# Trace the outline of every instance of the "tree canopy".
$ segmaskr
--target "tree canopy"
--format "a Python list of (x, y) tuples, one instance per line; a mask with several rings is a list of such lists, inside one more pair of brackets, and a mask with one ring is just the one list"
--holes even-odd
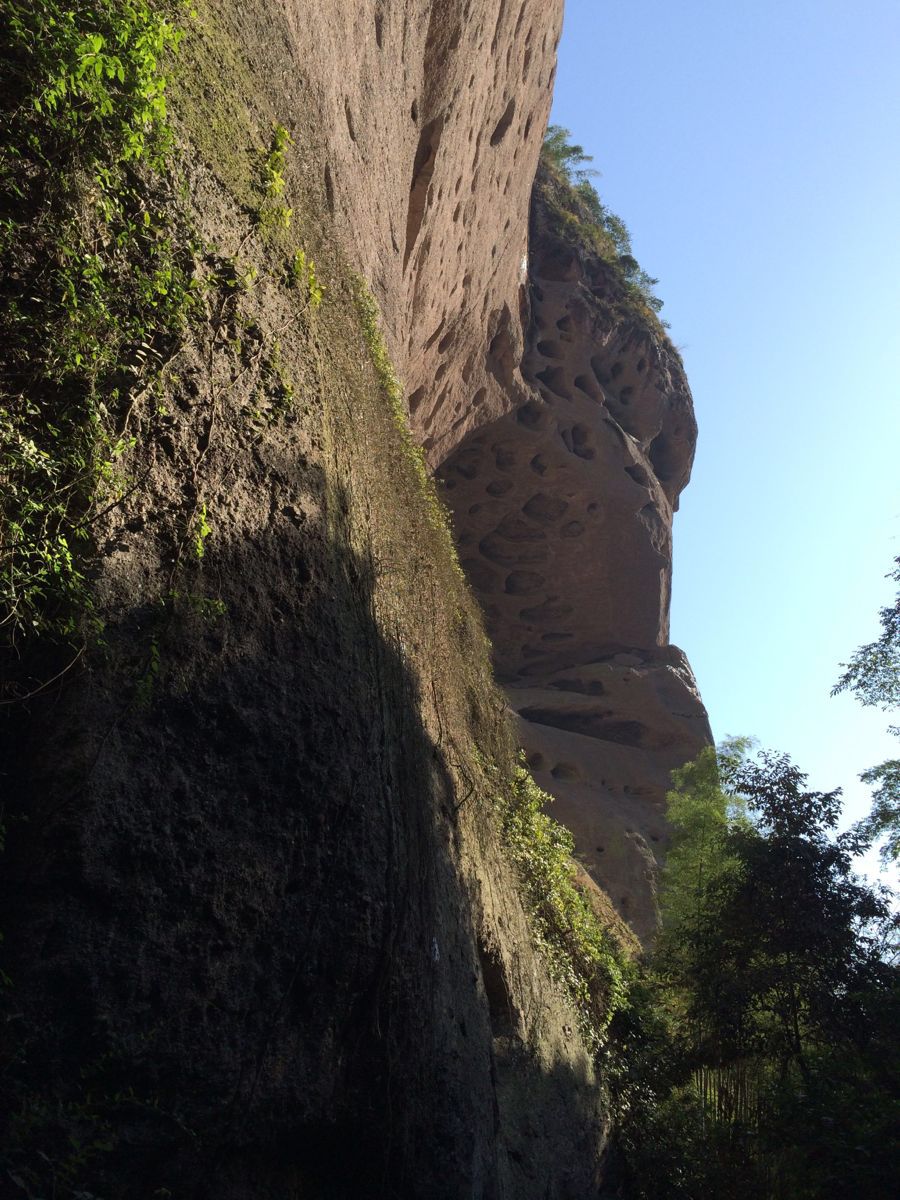
[[(900, 586), (895, 603), (880, 610), (881, 634), (876, 640), (857, 649), (832, 690), (832, 695), (847, 691), (851, 691), (863, 705), (881, 708), (886, 711), (900, 707)], [(860, 777), (863, 782), (874, 786), (872, 811), (859, 827), (864, 836), (874, 841), (883, 839), (881, 854), (883, 861), (900, 861), (900, 759), (889, 759), (864, 772)], [(887, 576), (900, 585), (900, 557), (897, 557), (894, 570)], [(889, 726), (890, 732), (900, 737), (900, 726)]]
[(858, 828), (839, 834), (840, 791), (809, 791), (806, 777), (787, 756), (765, 752), (749, 759), (747, 742), (729, 742), (718, 755), (710, 748), (674, 776), (667, 809), (674, 833), (662, 885), (663, 929), (645, 970), (625, 1034), (632, 1051), (628, 1076), (620, 1087), (624, 1108), (622, 1140), (630, 1178), (628, 1195), (656, 1200), (729, 1196), (760, 1200), (813, 1200), (842, 1191), (864, 1200), (893, 1196), (891, 1156), (896, 1152), (900, 1063), (893, 1032), (900, 1007), (900, 980), (894, 954), (897, 926), (888, 891), (856, 878), (852, 864), (867, 840)]

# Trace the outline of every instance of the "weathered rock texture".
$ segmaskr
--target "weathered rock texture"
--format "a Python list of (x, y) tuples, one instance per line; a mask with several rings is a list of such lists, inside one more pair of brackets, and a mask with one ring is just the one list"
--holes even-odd
[[(8, 1162), (33, 1192), (258, 1200), (427, 1197), (431, 1200), (584, 1200), (596, 1194), (608, 1123), (594, 1063), (575, 1016), (532, 943), (519, 885), (499, 842), (490, 761), (516, 765), (469, 597), (424, 509), (405, 447), (383, 406), (352, 304), (348, 259), (378, 293), (393, 359), (408, 388), (413, 427), (447, 486), (465, 566), (484, 603), (500, 670), (542, 780), (550, 785), (591, 869), (642, 931), (650, 924), (651, 865), (665, 771), (703, 742), (707, 731), (684, 659), (666, 645), (672, 505), (688, 471), (694, 429), (680, 364), (664, 340), (622, 320), (601, 267), (544, 232), (539, 210), (528, 250), (530, 192), (550, 102), (562, 0), (206, 1), (183, 100), (182, 134), (197, 159), (184, 180), (192, 217), (223, 284), (155, 392), (145, 390), (121, 418), (137, 439), (127, 475), (139, 484), (91, 526), (98, 545), (91, 575), (107, 646), (76, 660), (26, 705), (4, 710), (3, 780), (9, 791), (3, 903), (4, 966), (13, 981), (1, 1047)], [(284, 260), (258, 235), (259, 171), (276, 121), (294, 133), (286, 170), (296, 238), (315, 253), (328, 299), (314, 323), (284, 283)], [(212, 523), (196, 552), (198, 513)]]
[(326, 142), (326, 195), (353, 259), (374, 288), (386, 323), (394, 359), (406, 385), (414, 427), (434, 463), (445, 457), (467, 430), (510, 409), (509, 374), (497, 368), (507, 358), (513, 379), (518, 379), (531, 187), (550, 107), (564, 0), (413, 0), (354, 4), (335, 0), (318, 5), (295, 3), (287, 8), (295, 56), (311, 80)]
[[(596, 1193), (609, 1119), (589, 1044), (533, 939), (518, 880), (498, 837), (498, 793), (515, 774), (516, 752), (491, 678), (479, 621), (374, 375), (353, 302), (346, 258), (378, 288), (396, 363), (416, 390), (437, 378), (435, 443), (450, 444), (477, 388), (495, 416), (509, 405), (505, 382), (489, 371), (485, 327), (515, 339), (530, 186), (549, 102), (559, 10), (539, 2), (247, 3), (202, 5), (200, 48), (181, 51), (200, 73), (181, 88), (189, 215), (205, 246), (207, 320), (192, 328), (171, 367), (120, 416), (136, 443), (125, 469), (137, 485), (92, 524), (98, 551), (90, 573), (106, 641), (60, 670), (29, 664), (40, 685), (29, 702), (3, 709), (4, 818), (9, 830), (2, 883), (3, 968), (13, 980), (0, 1029), (0, 1154), (31, 1193), (264, 1200), (586, 1198)], [(315, 321), (284, 281), (284, 259), (258, 231), (259, 174), (275, 121), (291, 124), (285, 198), (328, 291)], [(196, 545), (199, 512), (209, 515), (208, 543)]]
[[(572, 827), (586, 866), (644, 938), (655, 928), (655, 849), (664, 843), (663, 805), (669, 773), (709, 741), (710, 731), (689, 667), (680, 653), (668, 647), (672, 514), (689, 476), (696, 434), (690, 393), (679, 356), (660, 330), (629, 311), (614, 273), (604, 261), (554, 234), (541, 200), (534, 205), (529, 236), (532, 184), (550, 105), (563, 1), (441, 0), (432, 4), (297, 6), (289, 10), (298, 53), (311, 41), (328, 49), (309, 64), (327, 139), (324, 188), (355, 261), (378, 294), (396, 363), (407, 388), (411, 422), (445, 488), (465, 569), (484, 606), (499, 672), (514, 708), (540, 709), (522, 728), (526, 747), (568, 736), (566, 756), (546, 748), (534, 762), (542, 785), (559, 797), (557, 816)], [(625, 668), (630, 705), (600, 699), (600, 679), (592, 680), (593, 728), (570, 716), (555, 671), (623, 652), (641, 661)], [(571, 738), (585, 756), (577, 785), (551, 773), (575, 754)], [(547, 691), (542, 704), (519, 700), (524, 683)], [(621, 768), (597, 769), (598, 743)]]
[(500, 678), (521, 721), (521, 734), (538, 779), (559, 800), (556, 815), (575, 832), (578, 855), (643, 939), (655, 928), (656, 853), (665, 843), (664, 800), (670, 771), (692, 757), (711, 737), (689, 665), (680, 650), (668, 645), (673, 513), (690, 473), (696, 435), (690, 392), (679, 356), (657, 325), (638, 309), (611, 265), (558, 229), (547, 203), (547, 177), (535, 190), (529, 259), (530, 311), (521, 380), (517, 374), (514, 346), (508, 336), (494, 337), (488, 352), (489, 368), (504, 386), (508, 410), (496, 420), (477, 421), (438, 469), (453, 515), (463, 566), (483, 602)]

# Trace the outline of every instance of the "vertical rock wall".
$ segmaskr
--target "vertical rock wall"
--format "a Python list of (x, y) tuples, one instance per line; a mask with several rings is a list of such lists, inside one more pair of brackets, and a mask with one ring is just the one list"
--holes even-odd
[(452, 511), (463, 564), (483, 603), (497, 664), (537, 778), (558, 800), (556, 815), (574, 831), (579, 857), (640, 936), (646, 939), (654, 930), (656, 855), (665, 843), (664, 799), (670, 771), (695, 755), (710, 739), (708, 721), (683, 652), (668, 644), (673, 512), (690, 475), (696, 432), (690, 393), (679, 356), (659, 327), (631, 307), (620, 279), (605, 261), (554, 230), (539, 184), (535, 193), (529, 263), (530, 313), (520, 384), (511, 347), (492, 341), (488, 351), (489, 368), (504, 382), (510, 402), (507, 414), (468, 433), (438, 469)]
[(690, 393), (679, 356), (659, 329), (629, 313), (609, 265), (553, 234), (539, 198), (532, 207), (532, 184), (549, 113), (562, 15), (562, 0), (444, 0), (351, 6), (335, 1), (317, 7), (296, 3), (287, 10), (297, 59), (311, 40), (323, 51), (305, 60), (326, 141), (324, 190), (351, 256), (378, 295), (396, 365), (406, 385), (411, 422), (443, 484), (465, 569), (484, 606), (498, 666), (539, 781), (558, 798), (557, 816), (572, 827), (585, 866), (643, 938), (654, 929), (656, 855), (665, 839), (664, 798), (670, 772), (711, 739), (688, 662), (668, 641), (673, 511), (689, 477), (696, 432)]

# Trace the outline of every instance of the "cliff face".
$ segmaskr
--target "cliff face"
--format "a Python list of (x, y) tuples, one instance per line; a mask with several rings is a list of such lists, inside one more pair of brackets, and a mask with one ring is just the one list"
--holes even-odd
[(325, 156), (324, 180), (328, 203), (351, 258), (368, 278), (382, 310), (395, 363), (405, 384), (413, 427), (433, 464), (443, 460), (472, 423), (488, 420), (510, 409), (509, 380), (519, 381), (531, 186), (550, 108), (563, 0), (448, 0), (350, 5), (334, 0), (319, 6), (292, 4), (287, 11), (294, 56), (310, 79)]
[[(484, 609), (498, 671), (541, 784), (560, 801), (555, 813), (575, 834), (579, 858), (643, 939), (654, 930), (657, 856), (665, 841), (664, 803), (670, 770), (694, 756), (712, 735), (684, 654), (668, 644), (673, 512), (690, 475), (696, 432), (690, 393), (679, 356), (659, 327), (627, 311), (614, 271), (555, 228), (544, 197), (531, 188), (550, 105), (563, 4), (442, 2), (431, 5), (377, 6), (373, 14), (327, 7), (315, 18), (316, 42), (329, 47), (319, 79), (322, 127), (334, 132), (328, 143), (327, 188), (336, 219), (382, 305), (396, 363), (406, 385), (411, 424), (442, 484), (463, 565)], [(308, 38), (309, 14), (304, 11), (296, 36)], [(340, 46), (361, 48), (347, 63)]]
[(665, 843), (664, 803), (670, 772), (710, 742), (709, 725), (685, 656), (668, 642), (673, 516), (681, 489), (688, 483), (696, 436), (690, 392), (679, 357), (657, 323), (635, 309), (611, 265), (559, 226), (550, 208), (553, 179), (544, 171), (534, 191), (528, 266), (529, 296), (527, 335), (519, 382), (511, 354), (504, 367), (493, 364), (505, 383), (508, 410), (498, 419), (483, 422), (474, 413), (467, 434), (438, 468), (445, 496), (453, 512), (463, 565), (483, 605), (500, 678), (520, 722), (520, 734), (538, 779), (559, 801), (557, 812), (574, 833), (579, 857), (642, 939), (655, 928), (656, 855)]
[[(515, 810), (516, 748), (473, 603), (397, 408), (389, 365), (366, 309), (362, 274), (380, 303), (386, 348), (406, 386), (413, 433), (444, 483), (464, 567), (483, 604), (508, 702), (521, 716), (521, 734), (593, 874), (642, 933), (651, 925), (650, 840), (663, 835), (659, 806), (667, 769), (689, 757), (707, 732), (686, 663), (667, 643), (671, 511), (689, 467), (694, 431), (681, 365), (664, 340), (623, 319), (600, 264), (554, 235), (530, 194), (550, 102), (562, 0), (372, 0), (364, 4), (203, 3), (173, 72), (172, 101), (182, 153), (175, 177), (151, 186), (186, 226), (198, 307), (178, 346), (166, 345), (152, 382), (103, 397), (123, 446), (123, 485), (91, 517), (91, 622), (103, 635), (58, 662), (39, 648), (15, 703), (4, 707), (3, 770), (9, 793), (2, 917), (8, 1010), (3, 1050), (8, 1168), (36, 1194), (226, 1197), (587, 1197), (597, 1192), (609, 1121), (589, 1024), (546, 946), (546, 915), (513, 868), (503, 814)], [(320, 306), (298, 264), (312, 257), (325, 292)], [(273, 167), (273, 131), (284, 127), (283, 158)]]

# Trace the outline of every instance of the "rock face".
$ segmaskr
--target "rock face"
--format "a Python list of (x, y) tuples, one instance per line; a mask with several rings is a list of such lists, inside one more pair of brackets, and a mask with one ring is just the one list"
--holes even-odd
[(385, 320), (394, 361), (406, 386), (413, 425), (433, 464), (443, 460), (467, 430), (510, 409), (509, 378), (519, 379), (531, 186), (550, 107), (564, 0), (373, 0), (361, 5), (332, 0), (323, 4), (293, 3), (288, 11), (294, 56), (307, 72), (326, 141), (325, 185), (328, 201), (351, 258), (372, 285)]
[[(660, 330), (626, 310), (618, 281), (603, 260), (553, 232), (545, 203), (531, 188), (551, 101), (563, 0), (438, 0), (434, 3), (296, 6), (288, 11), (298, 58), (311, 38), (326, 50), (307, 64), (326, 141), (325, 193), (352, 257), (377, 293), (398, 371), (406, 384), (411, 423), (442, 483), (465, 571), (483, 603), (497, 668), (514, 710), (540, 711), (524, 720), (521, 731), (540, 783), (559, 799), (556, 815), (571, 827), (585, 865), (644, 939), (655, 928), (655, 852), (664, 842), (663, 804), (669, 773), (711, 740), (705, 713), (684, 655), (668, 646), (672, 516), (689, 477), (696, 435), (690, 392), (679, 356)], [(630, 704), (612, 699), (613, 681), (592, 677), (582, 708), (593, 706), (590, 727), (563, 702), (570, 667), (609, 664), (622, 652), (637, 660), (623, 667)], [(578, 784), (552, 773), (574, 757), (580, 762)], [(553, 756), (545, 739), (568, 738), (565, 757)]]
[[(230, 1200), (393, 1198), (397, 1200), (583, 1200), (597, 1194), (610, 1119), (590, 1039), (536, 944), (521, 884), (499, 832), (498, 780), (515, 778), (517, 754), (491, 677), (478, 618), (390, 411), (355, 302), (358, 272), (377, 294), (393, 363), (406, 384), (413, 430), (445, 486), (463, 563), (484, 607), (500, 673), (539, 780), (555, 793), (587, 867), (641, 934), (652, 929), (653, 863), (667, 773), (709, 737), (686, 661), (667, 641), (672, 509), (688, 474), (695, 430), (681, 365), (665, 339), (626, 315), (603, 263), (554, 235), (531, 191), (550, 103), (563, 0), (202, 1), (198, 31), (184, 41), (198, 74), (183, 87), (184, 202), (209, 305), (165, 367), (120, 416), (135, 444), (122, 476), (136, 482), (93, 520), (92, 600), (105, 642), (45, 671), (24, 703), (3, 709), (4, 863), (2, 1030), (4, 1160), (34, 1194), (183, 1195)], [(278, 124), (291, 130), (282, 216), (296, 242), (274, 249), (261, 220), (260, 167)], [(321, 270), (327, 300), (315, 319), (284, 275), (301, 242)]]
[(506, 685), (536, 777), (560, 801), (556, 813), (574, 832), (580, 858), (639, 935), (647, 939), (655, 928), (655, 851), (665, 845), (664, 798), (670, 772), (711, 740), (709, 726), (687, 660), (668, 643), (673, 511), (690, 474), (696, 433), (690, 393), (679, 357), (658, 326), (628, 308), (624, 287), (608, 263), (554, 228), (544, 179), (536, 186), (531, 229), (527, 347), (518, 377), (510, 339), (494, 337), (488, 352), (489, 369), (503, 382), (508, 408), (502, 416), (472, 428), (438, 467), (445, 497), (452, 509), (462, 563), (484, 606), (500, 679)]

